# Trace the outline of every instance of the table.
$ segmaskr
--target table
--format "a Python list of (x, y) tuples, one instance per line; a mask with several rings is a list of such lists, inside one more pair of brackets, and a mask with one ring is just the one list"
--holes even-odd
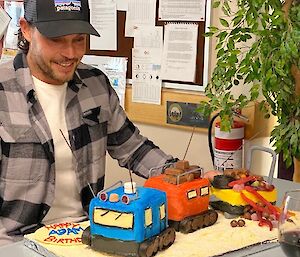
[[(285, 255), (281, 249), (278, 243), (273, 243), (269, 244), (256, 246), (251, 247), (223, 255), (223, 257), (244, 257), (248, 256), (255, 257), (285, 257)], [(16, 243), (1, 247), (0, 248), (0, 256), (7, 257), (41, 257), (41, 255), (31, 250), (24, 246), (22, 241)], [(277, 202), (279, 206), (282, 201), (285, 191), (295, 189), (300, 189), (300, 183), (296, 183), (289, 181), (281, 179), (273, 179), (273, 183), (276, 187), (278, 191), (278, 200)]]
[[(230, 253), (224, 255), (221, 257), (249, 257), (247, 256), (256, 257), (285, 257), (285, 255), (281, 249), (278, 243), (270, 244), (271, 245), (267, 248), (255, 247), (250, 247), (249, 249), (245, 249)], [(11, 245), (0, 247), (0, 256), (7, 257), (39, 257), (43, 256), (30, 249), (24, 246), (22, 241), (18, 242)]]

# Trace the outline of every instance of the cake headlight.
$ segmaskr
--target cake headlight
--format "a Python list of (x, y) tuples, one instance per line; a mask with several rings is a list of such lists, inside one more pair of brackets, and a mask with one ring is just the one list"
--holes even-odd
[(130, 198), (126, 195), (123, 195), (121, 198), (122, 203), (127, 204), (131, 203), (130, 202)]
[(108, 196), (106, 192), (101, 192), (98, 196), (100, 200), (105, 201), (108, 199)]

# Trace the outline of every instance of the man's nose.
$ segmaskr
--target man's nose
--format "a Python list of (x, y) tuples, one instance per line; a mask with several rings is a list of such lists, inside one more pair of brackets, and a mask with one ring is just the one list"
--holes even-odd
[(71, 43), (67, 43), (67, 45), (66, 43), (61, 51), (61, 54), (65, 57), (69, 59), (72, 59), (76, 57), (76, 50), (75, 45)]

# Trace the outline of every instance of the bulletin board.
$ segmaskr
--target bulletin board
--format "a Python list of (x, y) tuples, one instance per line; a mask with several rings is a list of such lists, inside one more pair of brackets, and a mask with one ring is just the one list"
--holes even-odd
[[(107, 56), (124, 57), (128, 58), (127, 74), (127, 78), (130, 79), (132, 78), (132, 60), (131, 56), (133, 45), (133, 37), (125, 37), (125, 27), (126, 11), (117, 11), (117, 19), (118, 23), (117, 30), (117, 51), (105, 51), (88, 49), (87, 54), (103, 56)], [(196, 68), (196, 75), (194, 83), (190, 83), (184, 82), (184, 84), (203, 85), (204, 58), (205, 43), (205, 39), (203, 35), (205, 32), (205, 25), (206, 25), (205, 21), (193, 22), (198, 24), (198, 36), (197, 45)], [(160, 21), (156, 19), (156, 26), (164, 26), (165, 21)], [(182, 83), (181, 81), (164, 81), (169, 82)], [(158, 7), (158, 1), (157, 4)], [(158, 8), (157, 11), (158, 14)]]
[[(161, 105), (137, 103), (132, 102), (132, 89), (130, 83), (127, 84), (125, 98), (125, 109), (127, 114), (132, 121), (153, 125), (163, 126), (177, 128), (186, 130), (190, 130), (192, 127), (167, 124), (167, 101), (178, 101), (192, 103), (197, 103), (206, 98), (202, 92), (207, 81), (209, 60), (208, 62), (209, 50), (209, 39), (204, 37), (205, 30), (210, 25), (211, 9), (211, 1), (206, 0), (206, 11), (205, 20), (201, 21), (171, 21), (173, 22), (184, 23), (189, 22), (198, 24), (197, 52), (196, 59), (195, 82), (191, 83), (177, 81), (171, 81), (163, 80), (163, 85), (169, 84), (176, 84), (175, 88), (163, 86), (161, 97)], [(107, 51), (95, 50), (88, 48), (87, 54), (102, 56), (125, 57), (128, 59), (127, 74), (127, 79), (132, 79), (132, 50), (134, 42), (132, 37), (125, 37), (125, 26), (126, 12), (122, 11), (117, 11), (117, 51)], [(166, 21), (158, 21), (158, 12), (159, 2), (157, 0), (156, 7), (156, 26), (160, 26), (164, 27)], [(197, 132), (207, 132), (207, 129), (203, 128), (197, 128)]]

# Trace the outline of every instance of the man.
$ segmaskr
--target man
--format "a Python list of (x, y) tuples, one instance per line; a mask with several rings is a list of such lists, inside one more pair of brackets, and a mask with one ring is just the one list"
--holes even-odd
[(105, 157), (107, 152), (118, 161), (120, 166), (131, 169), (140, 176), (147, 177), (148, 171), (151, 167), (163, 164), (173, 158), (164, 153), (148, 139), (139, 134), (139, 130), (129, 121), (120, 105), (116, 94), (110, 85), (107, 77), (99, 70), (79, 62), (85, 53), (88, 34), (99, 36), (98, 32), (89, 24), (89, 11), (88, 0), (63, 1), (53, 0), (24, 0), (25, 15), (20, 21), (21, 32), (19, 45), (22, 50), (13, 61), (0, 65), (0, 138), (1, 142), (0, 155), (0, 245), (18, 240), (26, 233), (33, 231), (43, 224), (64, 221), (72, 221), (76, 222), (86, 219), (89, 202), (93, 196), (103, 188), (105, 171)]

